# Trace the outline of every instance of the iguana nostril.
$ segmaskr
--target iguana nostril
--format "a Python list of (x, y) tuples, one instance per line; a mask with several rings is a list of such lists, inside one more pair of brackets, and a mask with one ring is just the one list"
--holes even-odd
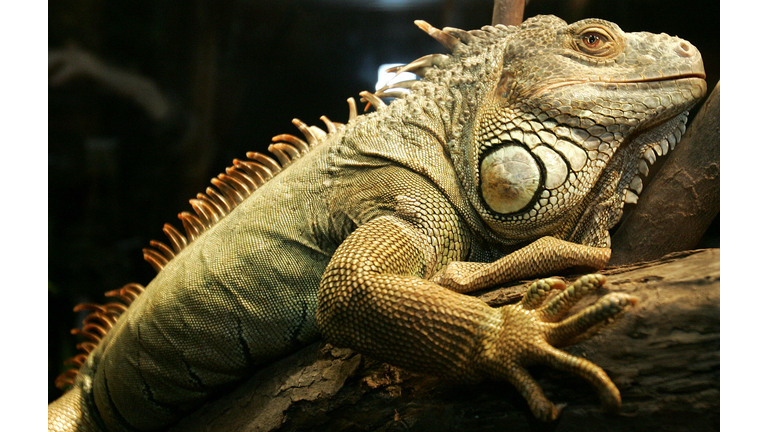
[(675, 52), (681, 57), (690, 57), (692, 56), (694, 51), (692, 48), (690, 44), (685, 41), (681, 41), (675, 48)]

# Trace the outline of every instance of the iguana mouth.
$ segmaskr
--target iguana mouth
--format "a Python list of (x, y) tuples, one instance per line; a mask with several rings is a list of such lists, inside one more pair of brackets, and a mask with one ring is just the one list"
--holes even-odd
[(704, 80), (707, 76), (703, 73), (690, 73), (677, 75), (635, 79), (629, 80), (615, 80), (596, 78), (585, 78), (576, 80), (572, 80), (553, 82), (540, 87), (531, 93), (529, 97), (537, 97), (549, 91), (559, 88), (573, 85), (588, 84), (602, 84), (606, 85), (615, 84), (631, 84), (661, 82), (669, 82), (689, 80)]
[(666, 81), (674, 81), (693, 78), (704, 79), (706, 78), (705, 74), (701, 73), (693, 73), (689, 74), (685, 74), (673, 76), (665, 76), (654, 78), (647, 78), (635, 80), (608, 81), (603, 82), (620, 83), (636, 83), (643, 82)]

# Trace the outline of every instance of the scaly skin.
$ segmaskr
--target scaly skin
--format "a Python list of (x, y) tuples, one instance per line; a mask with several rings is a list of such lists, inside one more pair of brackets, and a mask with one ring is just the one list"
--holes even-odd
[[(165, 429), (227, 384), (244, 379), (258, 367), (321, 337), (335, 345), (349, 347), (389, 363), (458, 380), (503, 379), (515, 385), (540, 420), (556, 419), (560, 408), (550, 402), (525, 368), (537, 362), (574, 373), (594, 384), (606, 407), (619, 407), (620, 393), (600, 367), (555, 349), (626, 308), (633, 300), (621, 294), (609, 294), (577, 315), (562, 320), (571, 305), (606, 281), (600, 275), (589, 275), (547, 301), (550, 290), (564, 290), (562, 282), (547, 280), (534, 283), (520, 304), (494, 309), (466, 293), (507, 281), (556, 273), (571, 268), (603, 268), (610, 256), (608, 231), (620, 218), (624, 202), (636, 200), (653, 151), (668, 152), (684, 128), (686, 112), (705, 92), (700, 54), (688, 42), (665, 35), (623, 32), (613, 23), (588, 19), (568, 26), (556, 17), (535, 17), (517, 28), (498, 26), (470, 32), (454, 29), (438, 30), (421, 21), (416, 24), (452, 50), (452, 55), (431, 55), (405, 66), (425, 79), (400, 85), (411, 92), (386, 106), (375, 95), (363, 95), (378, 111), (351, 119), (347, 125), (330, 125), (328, 134), (299, 125), (312, 148), (302, 157), (289, 162), (291, 152), (301, 152), (304, 144), (284, 136), (290, 144), (274, 147), (285, 168), (266, 182), (251, 180), (261, 185), (244, 198), (236, 190), (248, 168), (239, 162), (219, 189), (240, 204), (226, 214), (218, 210), (198, 210), (200, 220), (183, 216), (190, 243), (174, 252), (159, 246), (147, 256), (161, 271), (85, 359), (70, 391), (49, 406), (49, 431), (152, 430)], [(218, 206), (201, 197), (193, 206)]]

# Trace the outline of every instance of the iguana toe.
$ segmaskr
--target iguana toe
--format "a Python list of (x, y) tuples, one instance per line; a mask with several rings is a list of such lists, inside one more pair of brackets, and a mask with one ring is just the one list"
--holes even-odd
[[(506, 379), (514, 385), (527, 401), (534, 415), (542, 421), (553, 421), (561, 409), (548, 400), (540, 386), (525, 368), (533, 364), (545, 364), (554, 368), (580, 376), (592, 384), (597, 390), (604, 406), (609, 409), (615, 409), (621, 406), (621, 397), (619, 391), (605, 372), (601, 368), (585, 359), (577, 357), (555, 348), (579, 336), (592, 327), (616, 315), (634, 302), (627, 294), (615, 293), (604, 296), (594, 304), (567, 319), (561, 320), (576, 302), (605, 283), (605, 277), (598, 274), (584, 276), (566, 288), (564, 283), (557, 279), (545, 279), (532, 283), (520, 303), (501, 308), (502, 321), (501, 329), (494, 339), (487, 343), (483, 358), (491, 375)], [(553, 296), (553, 290), (562, 290)]]

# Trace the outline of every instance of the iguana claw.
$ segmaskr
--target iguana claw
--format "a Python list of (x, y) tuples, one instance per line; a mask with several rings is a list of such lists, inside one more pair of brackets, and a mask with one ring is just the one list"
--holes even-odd
[[(562, 407), (557, 406), (547, 399), (541, 387), (526, 370), (527, 365), (543, 363), (560, 370), (576, 374), (584, 378), (597, 388), (603, 405), (609, 409), (617, 409), (621, 404), (620, 393), (608, 376), (601, 368), (585, 359), (576, 357), (554, 347), (563, 345), (580, 335), (593, 326), (615, 316), (636, 300), (623, 293), (608, 294), (589, 307), (566, 319), (562, 320), (572, 306), (586, 295), (603, 285), (606, 280), (603, 275), (592, 274), (584, 276), (566, 288), (565, 283), (557, 279), (546, 279), (533, 282), (520, 303), (500, 308), (503, 322), (497, 339), (488, 342), (484, 356), (492, 375), (509, 380), (526, 399), (534, 415), (542, 421), (551, 421), (557, 418)], [(553, 290), (561, 290), (558, 294), (551, 296)]]

